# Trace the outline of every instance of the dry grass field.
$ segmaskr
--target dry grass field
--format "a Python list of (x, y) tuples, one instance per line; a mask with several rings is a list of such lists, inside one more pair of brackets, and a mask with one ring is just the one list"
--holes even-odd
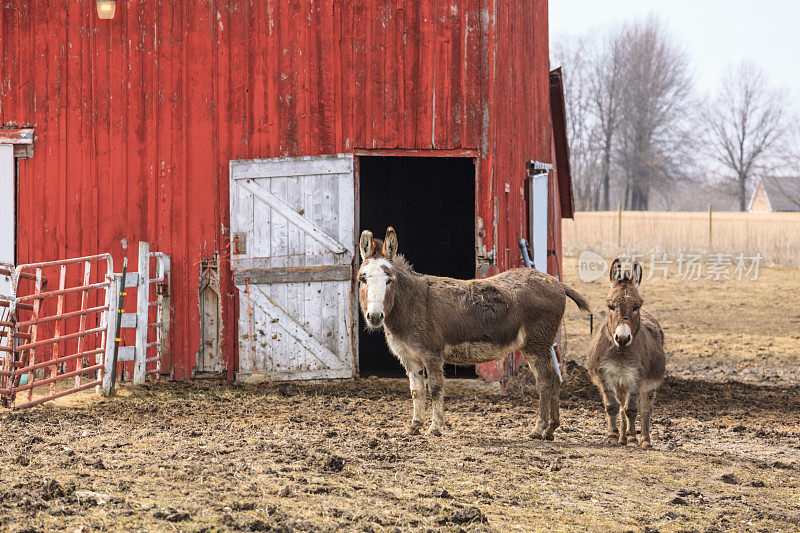
[[(618, 241), (618, 212), (576, 212), (574, 220), (564, 219), (562, 223), (564, 250), (568, 255), (577, 255), (584, 250), (593, 250), (605, 256), (622, 253), (664, 253), (673, 258), (682, 253), (709, 253), (709, 230), (708, 213), (700, 212), (622, 212), (621, 241)], [(768, 213), (764, 214), (733, 212), (713, 212), (712, 217), (712, 239), (710, 253), (753, 256), (759, 252), (767, 264), (800, 266), (800, 213)]]

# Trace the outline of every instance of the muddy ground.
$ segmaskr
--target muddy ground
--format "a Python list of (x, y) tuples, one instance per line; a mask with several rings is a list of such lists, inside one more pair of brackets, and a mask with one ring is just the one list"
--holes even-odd
[[(20, 412), (0, 411), (0, 531), (100, 530), (193, 531), (390, 531), (394, 530), (731, 531), (795, 531), (800, 529), (800, 316), (794, 295), (800, 293), (798, 269), (764, 269), (759, 282), (716, 282), (646, 281), (642, 288), (647, 307), (661, 319), (667, 338), (670, 376), (655, 404), (652, 451), (605, 444), (601, 401), (581, 370), (589, 323), (570, 302), (566, 320), (569, 379), (562, 394), (563, 425), (553, 443), (532, 440), (535, 394), (525, 375), (513, 382), (507, 394), (475, 380), (448, 382), (446, 406), (451, 426), (442, 437), (404, 435), (412, 407), (405, 379), (367, 379), (328, 385), (249, 385), (202, 381), (189, 384), (166, 383), (124, 388), (119, 398), (102, 399), (88, 393)], [(607, 283), (578, 283), (574, 260), (567, 260), (567, 279), (597, 307), (601, 307)]]
[(89, 399), (0, 415), (3, 445), (0, 455), (0, 529), (11, 531), (88, 530), (238, 531), (397, 530), (524, 530), (661, 531), (798, 530), (800, 522), (800, 389), (669, 379), (655, 407), (653, 450), (605, 445), (600, 400), (579, 374), (574, 372), (563, 398), (563, 426), (554, 442), (532, 440), (533, 402), (516, 388), (504, 396), (494, 388), (456, 381), (449, 383), (447, 407), (452, 426), (442, 437), (404, 436), (411, 406), (406, 383), (398, 379), (368, 379), (330, 385), (247, 385), (210, 382), (156, 384), (124, 391), (118, 399)]

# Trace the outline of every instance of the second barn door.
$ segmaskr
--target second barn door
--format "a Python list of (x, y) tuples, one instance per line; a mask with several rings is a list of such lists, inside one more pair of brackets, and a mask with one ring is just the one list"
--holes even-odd
[(263, 373), (276, 380), (342, 379), (356, 377), (356, 368), (354, 340), (355, 304), (351, 281), (355, 246), (353, 157), (349, 154), (230, 161), (231, 236), (233, 240), (231, 262), (240, 302), (238, 327), (239, 365), (241, 374)]

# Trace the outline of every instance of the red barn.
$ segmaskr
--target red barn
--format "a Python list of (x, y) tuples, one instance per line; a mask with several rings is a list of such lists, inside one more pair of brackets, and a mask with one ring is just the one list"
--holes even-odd
[[(180, 380), (203, 374), (263, 371), (282, 379), (345, 378), (382, 369), (381, 337), (362, 338), (359, 358), (359, 328), (353, 297), (356, 238), (361, 228), (381, 232), (390, 224), (397, 228), (401, 249), (421, 272), (467, 277), (522, 266), (518, 240), (530, 237), (526, 164), (532, 160), (553, 164), (548, 186), (548, 270), (561, 274), (560, 217), (573, 215), (560, 75), (549, 71), (547, 1), (425, 0), (218, 1), (134, 0), (119, 2), (113, 20), (99, 20), (92, 0), (3, 0), (0, 10), (0, 104), (0, 176), (15, 193), (15, 213), (3, 219), (2, 232), (14, 237), (17, 264), (110, 251), (119, 262), (122, 255), (121, 239), (149, 241), (153, 248), (172, 255), (172, 354), (161, 366)], [(33, 144), (25, 143), (22, 127), (33, 129)]]

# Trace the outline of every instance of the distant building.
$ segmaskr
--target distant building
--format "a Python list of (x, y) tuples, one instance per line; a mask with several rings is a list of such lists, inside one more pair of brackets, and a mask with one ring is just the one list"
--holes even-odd
[(748, 208), (748, 212), (800, 212), (800, 176), (780, 177), (768, 176), (760, 179), (755, 188), (751, 197)]

